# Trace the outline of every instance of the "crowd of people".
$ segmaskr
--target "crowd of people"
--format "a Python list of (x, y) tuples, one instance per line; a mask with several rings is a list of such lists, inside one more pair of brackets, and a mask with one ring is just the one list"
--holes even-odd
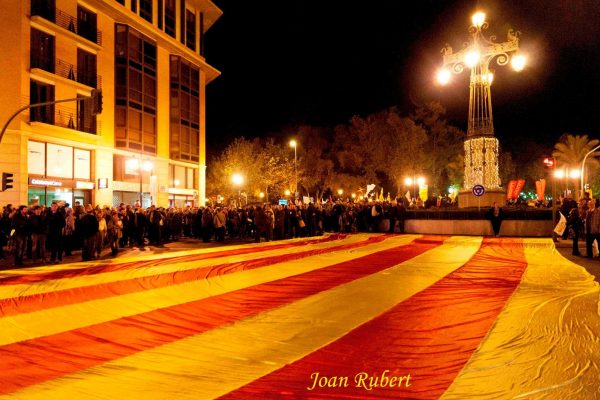
[(72, 206), (55, 202), (48, 207), (40, 205), (14, 207), (10, 204), (4, 207), (0, 221), (0, 258), (8, 255), (7, 250), (13, 253), (15, 266), (23, 266), (26, 259), (34, 263), (58, 263), (75, 252), (80, 250), (82, 262), (100, 258), (104, 249), (110, 248), (112, 256), (116, 256), (120, 249), (130, 247), (159, 246), (169, 241), (176, 241), (183, 237), (198, 238), (205, 242), (215, 241), (222, 242), (227, 238), (258, 242), (321, 235), (325, 232), (402, 232), (405, 209), (403, 202), (337, 202), (278, 205), (264, 204), (241, 207), (214, 206), (175, 208), (165, 208), (152, 206), (145, 208), (122, 204), (117, 207), (82, 205), (77, 202)]

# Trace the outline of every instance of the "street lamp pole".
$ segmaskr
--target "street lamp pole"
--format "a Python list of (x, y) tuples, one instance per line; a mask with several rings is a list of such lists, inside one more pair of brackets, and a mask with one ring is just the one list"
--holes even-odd
[(525, 67), (525, 57), (518, 54), (508, 55), (519, 51), (519, 32), (512, 29), (508, 30), (506, 42), (495, 42), (496, 36), (485, 37), (483, 31), (487, 30), (488, 26), (483, 12), (477, 12), (472, 17), (472, 24), (469, 29), (471, 40), (461, 50), (454, 52), (450, 45), (446, 44), (442, 50), (443, 60), (443, 68), (437, 73), (437, 79), (440, 84), (445, 85), (450, 81), (452, 73), (459, 74), (466, 68), (470, 69), (470, 82), (469, 111), (467, 137), (464, 144), (465, 154), (465, 174), (464, 189), (470, 189), (477, 184), (482, 184), (487, 189), (498, 189), (500, 185), (498, 163), (499, 143), (494, 134), (491, 97), (491, 92), (490, 88), (494, 77), (489, 67), (493, 59), (501, 67), (511, 62), (512, 66), (517, 72)]
[(298, 187), (297, 168), (297, 144), (296, 140), (291, 140), (289, 144), (290, 144), (290, 146), (294, 148), (294, 161), (295, 181), (295, 194), (294, 198), (295, 200), (298, 196)]
[(598, 145), (587, 153), (584, 157), (581, 167), (581, 195), (583, 198), (584, 190), (584, 171), (585, 163), (587, 159), (587, 157), (597, 150), (600, 149), (600, 145)]

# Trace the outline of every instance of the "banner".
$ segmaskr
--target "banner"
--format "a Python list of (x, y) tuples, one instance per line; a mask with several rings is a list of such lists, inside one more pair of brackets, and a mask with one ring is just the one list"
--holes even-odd
[(374, 184), (368, 184), (367, 187), (365, 197), (368, 197), (371, 193), (371, 192), (375, 190), (376, 185)]
[(559, 211), (560, 216), (560, 220), (559, 221), (554, 229), (554, 231), (557, 235), (562, 236), (566, 228), (567, 222), (567, 221), (564, 215)]
[(536, 182), (536, 191), (537, 199), (541, 201), (543, 201), (545, 197), (546, 180), (545, 179), (541, 179), (537, 181)]
[(421, 185), (423, 186), (419, 186), (419, 196), (420, 198), (423, 202), (428, 199), (428, 185)]
[(519, 180), (518, 180), (515, 188), (513, 194), (513, 199), (517, 199), (523, 188), (525, 183), (525, 180), (521, 179)]
[(410, 191), (407, 191), (405, 195), (405, 198), (408, 200), (409, 204), (412, 200), (411, 196)]
[(510, 180), (507, 187), (506, 199), (509, 200), (513, 199), (513, 193), (515, 189), (516, 185), (517, 182), (514, 180)]

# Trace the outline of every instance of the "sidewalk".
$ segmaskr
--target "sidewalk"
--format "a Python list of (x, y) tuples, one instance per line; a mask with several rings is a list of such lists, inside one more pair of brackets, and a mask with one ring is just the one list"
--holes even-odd
[(572, 240), (560, 240), (554, 244), (556, 249), (562, 256), (575, 263), (585, 268), (589, 273), (595, 277), (594, 281), (600, 282), (600, 258), (586, 258), (586, 242), (580, 240), (578, 244), (579, 248), (580, 256), (576, 256), (572, 255)]

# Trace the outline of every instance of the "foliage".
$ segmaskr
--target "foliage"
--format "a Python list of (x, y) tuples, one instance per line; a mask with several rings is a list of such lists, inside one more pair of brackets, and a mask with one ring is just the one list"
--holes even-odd
[[(564, 165), (573, 168), (580, 168), (583, 159), (587, 153), (600, 144), (600, 141), (596, 139), (589, 140), (588, 135), (572, 135), (567, 133), (562, 135), (555, 147), (553, 154), (557, 161), (559, 168)], [(600, 166), (600, 162), (595, 158), (600, 156), (600, 152), (597, 151), (589, 155), (585, 166), (592, 167), (596, 167)]]

